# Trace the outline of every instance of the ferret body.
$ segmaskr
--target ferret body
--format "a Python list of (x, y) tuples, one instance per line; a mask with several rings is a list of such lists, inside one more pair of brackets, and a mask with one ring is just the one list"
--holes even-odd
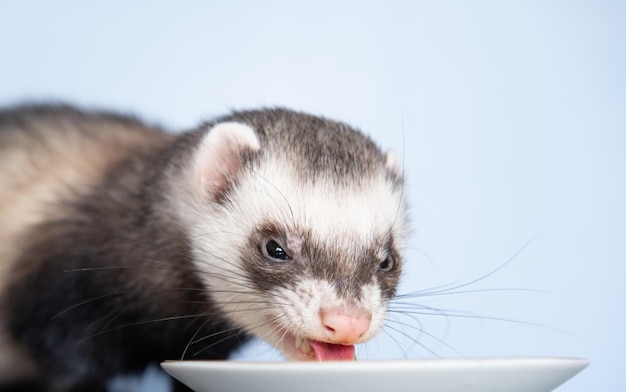
[(387, 301), (394, 296), (401, 270), (401, 249), (406, 240), (407, 228), (402, 191), (402, 167), (392, 153), (385, 154), (366, 136), (343, 124), (283, 109), (237, 112), (201, 125), (198, 129), (174, 136), (125, 116), (83, 111), (67, 106), (26, 106), (0, 111), (0, 390), (104, 391), (112, 376), (140, 371), (147, 365), (168, 359), (224, 359), (249, 336), (257, 336), (276, 346), (287, 358), (297, 360), (348, 359), (355, 356), (353, 345), (368, 340), (383, 327)]

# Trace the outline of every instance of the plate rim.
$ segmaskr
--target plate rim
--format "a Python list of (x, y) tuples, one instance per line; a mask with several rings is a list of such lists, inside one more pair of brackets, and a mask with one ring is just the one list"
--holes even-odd
[(253, 368), (257, 370), (261, 367), (268, 369), (279, 370), (283, 369), (287, 370), (326, 371), (330, 369), (343, 368), (341, 370), (377, 367), (383, 365), (387, 367), (392, 365), (397, 370), (420, 367), (426, 368), (431, 367), (463, 366), (478, 365), (482, 366), (489, 365), (508, 366), (531, 365), (563, 365), (576, 366), (583, 370), (591, 364), (590, 360), (580, 357), (554, 356), (522, 356), (520, 357), (484, 357), (429, 359), (372, 360), (342, 361), (325, 361), (321, 362), (311, 361), (262, 361), (240, 360), (168, 360), (161, 362), (161, 367), (192, 368), (205, 368), (238, 369)]

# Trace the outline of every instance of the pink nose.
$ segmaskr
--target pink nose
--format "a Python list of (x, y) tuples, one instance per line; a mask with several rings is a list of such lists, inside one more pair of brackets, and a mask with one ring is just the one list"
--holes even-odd
[(371, 317), (370, 315), (361, 313), (357, 314), (350, 314), (338, 309), (323, 309), (320, 313), (321, 321), (324, 326), (327, 338), (333, 343), (352, 344), (356, 342), (369, 330)]

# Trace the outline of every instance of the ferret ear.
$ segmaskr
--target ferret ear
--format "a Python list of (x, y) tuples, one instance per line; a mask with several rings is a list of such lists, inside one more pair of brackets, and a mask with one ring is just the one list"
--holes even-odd
[(403, 166), (401, 158), (395, 150), (387, 150), (385, 157), (385, 166), (388, 172), (399, 179), (403, 178)]
[(194, 170), (196, 185), (196, 190), (200, 193), (201, 197), (216, 200), (220, 199), (224, 194), (237, 179), (245, 163), (246, 153), (255, 152), (260, 149), (260, 143), (258, 137), (253, 129), (245, 124), (233, 122), (223, 122), (212, 127), (204, 137), (196, 153)]
[(403, 171), (404, 171), (402, 160), (395, 150), (388, 150), (385, 156), (385, 167), (387, 171), (387, 177), (388, 181), (392, 184), (394, 190), (398, 191), (398, 190), (402, 189), (404, 175)]

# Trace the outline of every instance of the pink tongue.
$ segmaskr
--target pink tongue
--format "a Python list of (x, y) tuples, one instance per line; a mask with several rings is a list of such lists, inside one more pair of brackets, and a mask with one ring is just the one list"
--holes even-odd
[(327, 343), (313, 340), (309, 340), (318, 361), (343, 360), (355, 360), (355, 347), (352, 345), (344, 345)]

